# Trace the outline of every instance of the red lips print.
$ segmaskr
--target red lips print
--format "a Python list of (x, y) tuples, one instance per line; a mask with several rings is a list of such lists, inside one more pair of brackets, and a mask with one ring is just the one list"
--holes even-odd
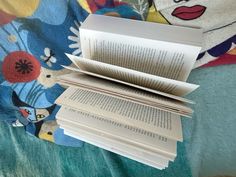
[(199, 5), (195, 5), (191, 7), (183, 6), (178, 7), (175, 9), (174, 10), (171, 15), (181, 19), (184, 20), (191, 20), (195, 19), (199, 17), (205, 12), (206, 8), (205, 6)]

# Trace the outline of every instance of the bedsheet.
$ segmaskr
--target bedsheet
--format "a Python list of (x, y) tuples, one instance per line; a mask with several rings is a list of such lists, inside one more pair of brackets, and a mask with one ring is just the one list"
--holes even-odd
[[(235, 138), (231, 136), (235, 126), (233, 105), (235, 101), (234, 86), (235, 82), (233, 78), (235, 66), (208, 69), (195, 71), (190, 79), (191, 82), (200, 84), (201, 88), (194, 94), (190, 95), (197, 103), (195, 116), (192, 121), (188, 120), (183, 120), (186, 141), (178, 146), (178, 157), (170, 167), (162, 172), (87, 144), (82, 147), (83, 142), (65, 135), (56, 122), (55, 115), (59, 108), (53, 101), (65, 90), (55, 82), (55, 77), (68, 72), (60, 66), (72, 64), (63, 53), (71, 53), (75, 55), (80, 55), (79, 28), (88, 14), (93, 13), (110, 15), (141, 20), (145, 20), (150, 13), (147, 8), (152, 5), (151, 1), (143, 0), (125, 0), (117, 1), (109, 0), (105, 1), (93, 0), (71, 0), (67, 1), (47, 0), (42, 1), (38, 0), (5, 1), (0, 0), (0, 115), (1, 125), (0, 132), (0, 176), (33, 176), (48, 176), (51, 171), (56, 176), (85, 176), (134, 176), (191, 176), (219, 174), (236, 174), (232, 167), (235, 162)], [(235, 49), (221, 56), (218, 61), (227, 61), (229, 55), (235, 60)], [(232, 48), (227, 46), (235, 41), (235, 35), (223, 44), (227, 44), (225, 52)], [(55, 143), (55, 145), (35, 138), (35, 137)], [(160, 16), (156, 16), (159, 12), (155, 11), (154, 17), (160, 20)], [(96, 156), (102, 163), (97, 163)], [(228, 117), (227, 122), (222, 118)], [(216, 162), (217, 166), (210, 166)], [(218, 167), (222, 161), (222, 168)], [(217, 152), (219, 156), (213, 157)], [(226, 95), (231, 92), (231, 96)], [(34, 135), (32, 137), (26, 134)], [(215, 105), (219, 110), (215, 109)], [(59, 147), (57, 145), (64, 145)]]
[[(23, 128), (14, 128), (4, 122), (0, 122), (0, 176), (20, 176), (24, 177), (41, 176), (56, 176), (54, 177), (67, 176), (75, 177), (79, 176), (126, 177), (192, 177), (196, 177), (200, 176), (207, 177), (219, 175), (227, 175), (236, 176), (236, 140), (235, 136), (236, 132), (236, 111), (235, 107), (236, 103), (236, 91), (235, 87), (236, 83), (235, 77), (236, 71), (236, 65), (218, 67), (203, 69), (195, 69), (190, 76), (189, 81), (194, 81), (201, 85), (200, 89), (188, 97), (198, 102), (194, 107), (195, 112), (192, 119), (183, 119), (184, 142), (178, 144), (178, 152), (177, 159), (169, 165), (167, 169), (161, 171), (144, 165), (85, 143), (82, 148), (60, 146), (38, 139), (33, 136), (26, 136), (25, 132)], [(15, 117), (10, 110), (7, 115)]]

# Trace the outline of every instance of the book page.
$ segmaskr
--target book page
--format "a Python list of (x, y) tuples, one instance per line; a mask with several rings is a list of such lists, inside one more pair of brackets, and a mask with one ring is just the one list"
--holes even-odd
[(138, 151), (137, 148), (130, 147), (124, 144), (119, 143), (99, 135), (89, 133), (81, 129), (78, 130), (78, 132), (76, 132), (72, 130), (67, 130), (67, 127), (60, 127), (64, 129), (65, 134), (70, 136), (84, 141), (88, 143), (96, 146), (106, 150), (120, 155), (125, 157), (136, 161), (147, 165), (161, 170), (166, 168), (167, 166), (168, 168), (168, 162), (164, 163), (160, 163), (159, 160), (155, 159), (157, 161), (152, 161), (149, 159), (147, 158), (151, 157), (153, 160), (153, 156), (148, 154), (149, 153), (143, 153), (142, 151)]
[[(127, 42), (127, 38), (124, 42), (119, 39), (119, 41), (111, 39), (104, 37), (97, 39), (95, 35), (95, 37), (88, 36), (87, 33), (85, 37), (80, 40), (83, 40), (82, 45), (86, 45), (89, 51), (82, 55), (87, 58), (102, 62), (134, 70), (150, 74), (177, 80), (183, 81), (187, 80), (185, 79), (183, 71), (190, 73), (192, 68), (186, 68), (189, 67), (188, 60), (185, 56), (184, 52), (173, 49), (171, 44), (166, 51), (163, 46), (163, 44), (161, 49), (160, 43), (157, 47), (149, 47), (153, 45), (148, 45), (134, 44), (131, 38), (129, 42)], [(197, 56), (193, 56), (191, 63), (195, 61)], [(187, 46), (182, 48), (188, 48)]]
[(199, 86), (197, 85), (166, 78), (140, 72), (138, 71), (125, 68), (96, 61), (80, 57), (73, 56), (69, 55), (66, 56), (71, 57), (73, 58), (70, 60), (74, 60), (81, 70), (82, 70), (102, 75), (119, 80), (127, 82), (133, 84), (156, 90), (175, 95), (180, 96), (186, 95), (191, 92), (198, 88)]
[[(152, 151), (144, 147), (131, 143), (128, 141), (123, 141), (122, 139), (114, 137), (113, 135), (110, 135), (96, 130), (89, 127), (73, 124), (72, 122), (61, 120), (59, 120), (58, 123), (61, 126), (59, 127), (63, 127), (66, 131), (70, 131), (77, 132), (77, 134), (79, 130), (82, 130), (88, 133), (95, 134), (99, 136), (103, 137), (110, 140), (111, 141), (122, 144), (126, 145), (128, 147), (132, 147), (138, 151), (142, 151), (142, 153), (146, 153), (154, 155), (152, 156), (154, 157), (149, 160), (153, 159), (153, 161), (157, 161), (163, 164), (165, 164), (167, 165), (170, 160), (173, 161), (174, 161), (175, 157), (170, 159), (166, 154), (160, 154), (157, 152)], [(110, 144), (110, 146), (113, 146), (113, 144)]]
[[(78, 125), (92, 129), (98, 131), (103, 134), (116, 138), (131, 144), (132, 143), (139, 146), (156, 152), (173, 160), (176, 156), (176, 151), (177, 147), (176, 145), (176, 141), (168, 139), (164, 137), (157, 134), (146, 131), (130, 126), (129, 126), (99, 117), (86, 113), (70, 108), (62, 106), (62, 107), (57, 114), (57, 120), (63, 121), (74, 125)], [(66, 125), (64, 123), (60, 125)]]
[[(176, 26), (162, 25), (156, 23), (144, 22), (119, 18), (101, 16), (97, 15), (90, 15), (81, 26), (80, 31), (81, 46), (83, 57), (118, 66), (123, 67), (142, 72), (177, 80), (186, 81), (186, 80), (201, 49), (202, 30), (200, 29), (189, 28)], [(110, 23), (114, 24), (111, 27)]]
[[(195, 104), (195, 102), (191, 100), (178, 96), (163, 92), (152, 89), (146, 88), (141, 86), (126, 82), (120, 80), (105, 76), (97, 74), (90, 72), (84, 71), (78, 68), (67, 66), (63, 66), (64, 68), (78, 73), (87, 74), (87, 75), (103, 79), (114, 82), (130, 86), (145, 91), (156, 94), (162, 96), (179, 101), (186, 103), (193, 104)], [(70, 86), (68, 82), (66, 85), (66, 82), (62, 83), (59, 76), (57, 79), (57, 82), (61, 82), (60, 83), (65, 85), (66, 86)]]
[(71, 86), (77, 86), (81, 88), (105, 94), (127, 100), (150, 106), (181, 115), (185, 116), (190, 117), (193, 111), (184, 104), (184, 103), (158, 95), (145, 91), (132, 87), (123, 84), (119, 84), (115, 82), (111, 82), (106, 80), (80, 73), (73, 73), (69, 74), (63, 75), (58, 78), (59, 80), (58, 82), (62, 84), (67, 84)]
[(180, 118), (180, 116), (174, 114), (150, 107), (143, 105), (112, 97), (94, 92), (89, 91), (76, 88), (69, 87), (56, 101), (57, 104), (67, 106), (83, 112), (94, 114), (94, 115), (103, 117), (107, 119), (116, 121), (127, 125), (134, 126), (138, 128), (158, 134), (174, 140), (183, 141), (182, 132), (182, 128)]
[(150, 154), (139, 149), (135, 147), (124, 144), (121, 143), (105, 137), (98, 134), (83, 130), (82, 128), (76, 129), (71, 130), (71, 128), (66, 126), (64, 127), (60, 127), (64, 129), (65, 134), (81, 140), (86, 142), (104, 149), (115, 153), (131, 159), (150, 166), (155, 168), (162, 169), (166, 168), (168, 166), (168, 162), (165, 162), (161, 163), (159, 158), (155, 158), (155, 154)]

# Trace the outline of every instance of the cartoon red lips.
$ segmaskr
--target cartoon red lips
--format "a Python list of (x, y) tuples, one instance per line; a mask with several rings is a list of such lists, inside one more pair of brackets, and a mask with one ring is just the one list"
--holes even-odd
[(182, 6), (175, 8), (171, 15), (181, 19), (184, 20), (191, 20), (195, 19), (199, 17), (205, 12), (206, 8), (205, 6), (199, 5), (195, 5), (191, 7), (183, 6)]

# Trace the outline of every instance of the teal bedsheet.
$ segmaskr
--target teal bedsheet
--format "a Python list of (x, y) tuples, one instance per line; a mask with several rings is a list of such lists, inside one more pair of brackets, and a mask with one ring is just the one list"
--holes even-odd
[[(0, 123), (0, 150), (1, 154), (0, 161), (0, 176), (41, 177), (112, 177), (135, 177), (133, 176), (142, 177), (157, 176), (164, 177), (169, 176), (174, 177), (178, 176), (185, 177), (191, 176), (189, 168), (186, 161), (183, 143), (179, 149), (179, 155), (175, 162), (171, 164), (169, 168), (163, 171), (158, 170), (107, 151), (85, 143), (82, 148), (59, 146), (36, 138), (32, 136), (26, 136), (24, 130), (20, 128), (18, 129), (14, 129), (4, 123)], [(184, 173), (182, 176), (179, 172)]]
[(226, 175), (236, 176), (236, 88), (236, 65), (229, 65), (227, 66), (222, 66), (214, 68), (200, 69), (194, 70), (190, 76), (189, 81), (200, 85), (200, 88), (190, 95), (189, 98), (195, 100), (197, 104), (194, 107), (195, 112), (192, 120), (188, 120), (184, 119), (183, 121), (185, 145), (186, 151), (193, 176), (203, 176)]
[(176, 160), (166, 169), (161, 171), (144, 165), (121, 156), (109, 152), (85, 143), (83, 148), (68, 147), (61, 146), (41, 140), (33, 136), (27, 135), (23, 128), (13, 128), (3, 122), (0, 123), (0, 176), (20, 176), (24, 177), (41, 176), (49, 177), (72, 176), (83, 176), (87, 177), (91, 176), (138, 177), (177, 177), (227, 175), (236, 176), (236, 113), (235, 104), (236, 106), (236, 81), (235, 77), (236, 71), (236, 65), (230, 65), (204, 69), (195, 69), (191, 74), (189, 80), (202, 86), (188, 97), (196, 101), (197, 104), (193, 106), (195, 111), (194, 115), (192, 119), (183, 119), (184, 143), (178, 143), (178, 155)]

